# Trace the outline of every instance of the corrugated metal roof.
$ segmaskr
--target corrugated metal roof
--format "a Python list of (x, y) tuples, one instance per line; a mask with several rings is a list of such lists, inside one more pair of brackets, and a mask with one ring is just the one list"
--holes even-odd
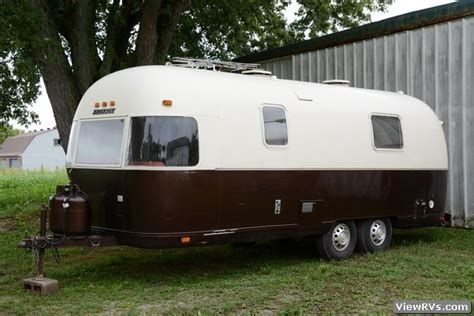
[(49, 132), (56, 130), (54, 128), (49, 130), (45, 130), (33, 132), (26, 133), (11, 137), (7, 138), (1, 146), (0, 151), (0, 157), (16, 157), (22, 154), (36, 136)]
[(284, 57), (291, 55), (339, 45), (376, 37), (414, 29), (474, 15), (474, 0), (465, 0), (457, 2), (417, 11), (397, 16), (387, 19), (353, 28), (300, 42), (236, 58), (234, 61), (241, 62), (259, 62)]

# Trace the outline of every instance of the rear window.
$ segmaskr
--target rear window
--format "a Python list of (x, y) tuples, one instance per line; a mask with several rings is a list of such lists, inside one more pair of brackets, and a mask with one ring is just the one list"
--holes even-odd
[(83, 164), (92, 164), (115, 165), (120, 164), (121, 149), (124, 125), (124, 119), (111, 119), (109, 120), (87, 121), (82, 121), (80, 127), (77, 152), (76, 157), (76, 163)]
[(129, 148), (128, 165), (155, 166), (196, 166), (199, 160), (199, 153), (198, 130), (197, 123), (194, 118), (186, 117), (162, 117), (150, 116), (148, 117), (135, 117), (131, 119), (131, 132)]
[(402, 130), (400, 120), (398, 117), (394, 116), (372, 115), (374, 116), (371, 116), (373, 132), (374, 142), (374, 146), (378, 149), (399, 149), (403, 148), (403, 141)]

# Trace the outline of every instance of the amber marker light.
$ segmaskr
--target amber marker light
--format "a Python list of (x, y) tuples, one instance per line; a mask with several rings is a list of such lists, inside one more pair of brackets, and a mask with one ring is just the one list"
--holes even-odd
[(165, 106), (172, 106), (172, 100), (166, 99), (165, 98), (162, 102), (162, 105)]
[(105, 101), (102, 102), (102, 107), (106, 107), (107, 106), (107, 102)]
[(181, 238), (181, 243), (183, 244), (190, 243), (191, 239), (189, 236), (184, 236), (182, 237)]
[(100, 105), (100, 103), (99, 102), (95, 102), (95, 106), (97, 109)]
[(113, 107), (115, 106), (115, 100), (114, 102), (113, 100), (109, 102), (110, 106)]

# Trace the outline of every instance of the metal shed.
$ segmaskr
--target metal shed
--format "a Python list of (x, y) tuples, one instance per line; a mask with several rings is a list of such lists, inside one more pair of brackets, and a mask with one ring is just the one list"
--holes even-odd
[(237, 58), (241, 62), (257, 62), (280, 78), (316, 82), (333, 79), (349, 80), (352, 86), (357, 87), (393, 91), (400, 91), (423, 100), (433, 108), (444, 125), (444, 129), (448, 144), (450, 169), (448, 183), (448, 197), (446, 209), (452, 216), (453, 226), (474, 228), (474, 0), (467, 0), (418, 11), (294, 44)]

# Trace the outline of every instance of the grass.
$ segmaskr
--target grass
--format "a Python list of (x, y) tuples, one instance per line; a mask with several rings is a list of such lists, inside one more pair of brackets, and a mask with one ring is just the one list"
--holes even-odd
[(61, 250), (61, 263), (55, 263), (49, 250), (47, 254), (46, 267), (47, 276), (60, 280), (60, 291), (54, 295), (42, 296), (25, 293), (21, 287), (21, 279), (33, 275), (33, 258), (31, 253), (15, 248), (18, 242), (26, 233), (34, 233), (37, 228), (35, 210), (39, 204), (46, 202), (56, 184), (67, 181), (65, 174), (59, 171), (54, 173), (40, 172), (0, 172), (0, 314), (83, 314), (96, 313), (119, 314), (235, 314), (276, 313), (280, 314), (347, 313), (391, 313), (393, 301), (400, 299), (474, 299), (474, 230), (431, 228), (395, 231), (392, 247), (388, 252), (367, 255), (355, 254), (351, 259), (339, 262), (322, 260), (316, 256), (313, 240), (268, 242), (260, 243), (253, 247), (219, 246), (166, 250), (147, 250), (124, 247), (115, 247), (91, 250), (78, 248)]
[(19, 212), (24, 212), (25, 209), (30, 210), (38, 207), (38, 205), (47, 203), (49, 197), (55, 190), (56, 185), (69, 182), (67, 176), (63, 169), (54, 171), (38, 170), (40, 171), (24, 171), (12, 169), (8, 170), (0, 170), (0, 218), (11, 217)]

